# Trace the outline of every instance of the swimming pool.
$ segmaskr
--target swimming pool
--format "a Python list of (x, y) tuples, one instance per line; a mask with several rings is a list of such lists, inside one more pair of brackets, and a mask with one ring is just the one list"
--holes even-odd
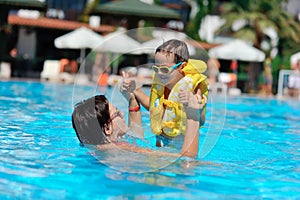
[[(263, 99), (252, 97), (228, 97), (226, 104), (226, 117), (215, 114), (213, 120), (216, 124), (224, 119), (224, 125), (219, 138), (213, 149), (202, 158), (190, 164), (190, 168), (184, 167), (188, 161), (181, 159), (160, 170), (142, 173), (133, 173), (118, 171), (99, 163), (86, 149), (79, 146), (78, 141), (71, 125), (72, 101), (73, 85), (32, 82), (2, 81), (0, 85), (1, 89), (0, 102), (0, 138), (0, 199), (124, 199), (140, 198), (183, 199), (218, 199), (222, 198), (235, 199), (263, 198), (280, 199), (285, 198), (300, 199), (300, 107), (299, 101), (278, 101), (274, 99)], [(214, 129), (213, 121), (209, 119), (210, 124), (206, 124), (201, 135), (201, 139), (206, 137), (210, 129)], [(83, 95), (89, 96), (93, 88), (86, 86), (77, 87)], [(112, 94), (113, 90), (107, 88), (99, 90), (107, 95)]]

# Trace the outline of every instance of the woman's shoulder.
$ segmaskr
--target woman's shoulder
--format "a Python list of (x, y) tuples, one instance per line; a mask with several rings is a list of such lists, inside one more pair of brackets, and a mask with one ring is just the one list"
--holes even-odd
[(132, 147), (132, 145), (126, 142), (121, 141), (121, 142), (108, 143), (106, 144), (97, 145), (97, 149), (100, 150), (107, 150), (117, 148), (124, 148), (126, 149)]

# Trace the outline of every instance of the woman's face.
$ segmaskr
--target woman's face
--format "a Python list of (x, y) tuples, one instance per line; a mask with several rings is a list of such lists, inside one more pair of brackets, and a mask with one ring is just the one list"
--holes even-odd
[(111, 121), (109, 126), (110, 126), (112, 134), (113, 135), (115, 139), (125, 134), (129, 129), (129, 128), (126, 123), (124, 119), (124, 113), (118, 110), (115, 106), (110, 103), (109, 104), (109, 109)]
[[(174, 63), (174, 54), (161, 51), (162, 52), (157, 52), (155, 55), (155, 61), (156, 61), (155, 65), (158, 67), (166, 67), (170, 68), (178, 63)], [(180, 74), (177, 68), (168, 73), (163, 73), (160, 71), (156, 72), (157, 75), (163, 85), (167, 85), (173, 82), (178, 75)]]

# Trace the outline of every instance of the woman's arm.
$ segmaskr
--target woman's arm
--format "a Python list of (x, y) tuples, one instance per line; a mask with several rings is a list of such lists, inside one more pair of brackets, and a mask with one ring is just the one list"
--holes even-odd
[(180, 154), (172, 153), (160, 151), (158, 151), (146, 148), (142, 148), (125, 142), (121, 142), (119, 143), (112, 143), (100, 145), (97, 145), (97, 149), (104, 151), (106, 150), (110, 150), (118, 148), (121, 150), (123, 150), (138, 153), (151, 155), (156, 156), (167, 156), (178, 157), (176, 158), (183, 156)]
[(185, 156), (192, 157), (194, 157), (198, 155), (199, 138), (199, 134), (200, 122), (199, 123), (200, 114), (201, 112), (201, 116), (204, 108), (206, 105), (207, 98), (203, 95), (203, 101), (201, 97), (202, 96), (201, 91), (202, 90), (198, 89), (196, 95), (191, 92), (181, 90), (179, 95), (180, 101), (184, 106), (187, 118), (186, 127), (186, 131), (185, 133), (183, 145), (181, 150), (181, 154)]
[(128, 122), (130, 130), (134, 133), (134, 136), (136, 136), (140, 138), (144, 138), (144, 132), (142, 124), (142, 120), (140, 108), (139, 102), (136, 99), (134, 94), (130, 92), (129, 97), (129, 106), (128, 110), (129, 110)]
[(205, 124), (206, 116), (206, 110), (207, 94), (209, 93), (205, 93), (203, 94), (200, 87), (200, 83), (195, 89), (195, 94), (197, 94), (201, 97), (202, 94), (203, 96), (202, 102), (203, 101), (205, 101), (204, 107), (200, 110), (200, 127), (204, 125)]
[(150, 97), (143, 92), (142, 88), (136, 88), (138, 89), (134, 90), (134, 94), (136, 98), (141, 104), (144, 107), (148, 110), (149, 110), (150, 101)]
[(199, 126), (200, 128), (199, 122), (192, 119), (187, 119), (185, 136), (184, 137), (184, 142), (181, 150), (181, 154), (185, 156), (191, 157), (195, 157), (198, 155), (199, 139)]
[(142, 123), (140, 108), (140, 104), (138, 100), (136, 98), (133, 92), (136, 88), (136, 84), (134, 80), (130, 79), (129, 78), (127, 73), (123, 72), (122, 73), (123, 79), (122, 83), (120, 87), (120, 91), (129, 103), (128, 110), (129, 111), (128, 120), (129, 127), (133, 136), (136, 136), (140, 138), (144, 138), (144, 133)]
[(129, 101), (130, 95), (128, 95), (132, 93), (134, 94), (137, 101), (141, 103), (142, 106), (149, 110), (150, 98), (150, 97), (146, 95), (143, 91), (141, 87), (139, 87), (137, 88), (135, 80), (129, 78), (127, 73), (123, 72), (122, 71), (123, 80), (121, 85), (120, 90), (124, 97)]

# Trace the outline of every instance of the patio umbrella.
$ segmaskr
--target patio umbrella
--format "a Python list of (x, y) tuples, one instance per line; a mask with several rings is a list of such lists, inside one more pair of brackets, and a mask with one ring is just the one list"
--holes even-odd
[(103, 37), (103, 41), (97, 44), (97, 45), (94, 50), (98, 52), (110, 52), (114, 53), (131, 54), (140, 54), (136, 51), (140, 49), (141, 45), (140, 43), (132, 38), (126, 34), (126, 31), (117, 31), (112, 33), (111, 33)]
[(102, 36), (89, 29), (85, 27), (81, 27), (71, 32), (59, 37), (54, 40), (54, 43), (57, 48), (76, 49), (80, 49), (80, 62), (82, 63), (85, 57), (85, 49), (90, 48), (94, 48), (98, 44), (102, 42), (103, 38)]
[(210, 49), (208, 53), (210, 57), (228, 60), (236, 60), (252, 62), (263, 62), (265, 59), (265, 53), (254, 47), (249, 45), (245, 42), (241, 40), (234, 40), (234, 41), (226, 43), (226, 44), (212, 48)]
[(154, 24), (162, 22), (167, 22), (170, 20), (180, 20), (181, 16), (179, 12), (173, 10), (156, 4), (150, 4), (140, 0), (124, 0), (120, 1), (111, 1), (106, 3), (100, 4), (92, 10), (91, 15), (100, 15), (102, 19), (109, 18), (112, 16), (116, 17), (120, 19), (127, 19), (128, 25), (128, 30), (138, 27), (138, 23), (140, 20), (144, 20), (153, 22)]
[[(179, 38), (174, 38), (171, 37), (167, 38), (155, 38), (151, 40), (147, 41), (143, 43), (142, 43), (141, 47), (141, 51), (144, 53), (149, 54), (154, 54), (157, 47), (164, 43), (165, 42), (171, 39), (177, 39)], [(188, 49), (190, 55), (195, 55), (196, 51), (194, 47), (187, 43), (186, 42)]]
[[(184, 33), (180, 32), (165, 30), (154, 30), (152, 34), (154, 38), (154, 39), (142, 43), (141, 48), (143, 53), (152, 54), (154, 54), (156, 48), (165, 42), (171, 39), (176, 39), (184, 41), (187, 37)], [(196, 53), (195, 47), (194, 47), (186, 42), (189, 52), (190, 55), (195, 55)]]
[(291, 54), (290, 61), (292, 69), (295, 67), (298, 61), (299, 59), (300, 61), (300, 52), (296, 53), (292, 55)]
[[(116, 60), (119, 56), (119, 54), (139, 54), (143, 53), (140, 50), (141, 44), (126, 34), (126, 31), (119, 31), (121, 30), (114, 32), (107, 35), (103, 38), (104, 40), (96, 47), (93, 50), (97, 52), (110, 52), (114, 54), (113, 56), (113, 60)], [(113, 69), (113, 74), (117, 74), (117, 62), (114, 62)]]

